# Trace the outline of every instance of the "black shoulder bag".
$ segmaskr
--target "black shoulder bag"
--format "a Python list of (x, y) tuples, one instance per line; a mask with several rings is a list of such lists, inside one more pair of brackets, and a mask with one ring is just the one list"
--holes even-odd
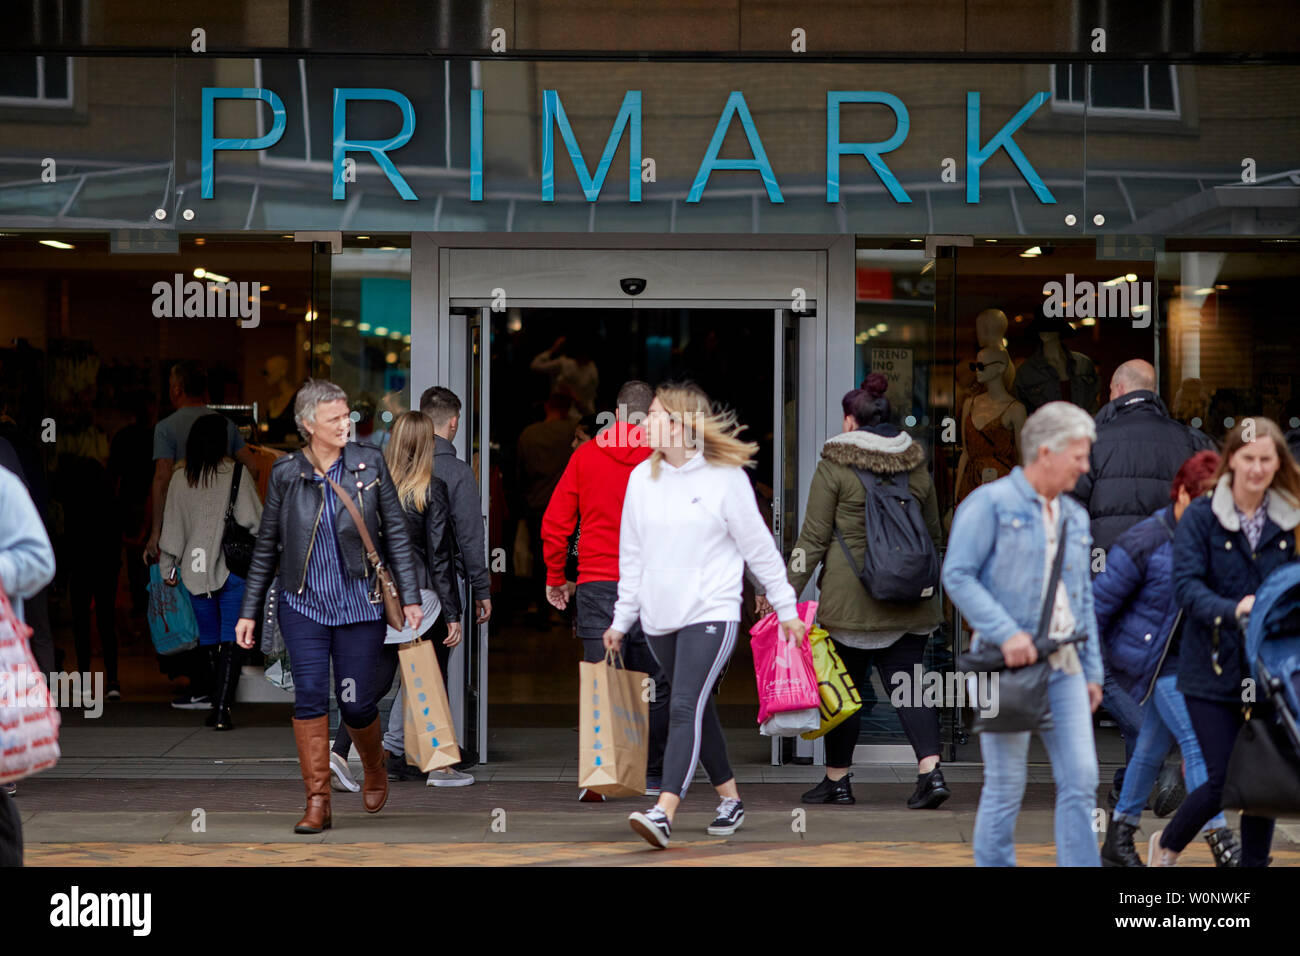
[(243, 466), (236, 461), (234, 468), (228, 504), (225, 515), (224, 531), (222, 541), (222, 550), (227, 568), (232, 573), (242, 578), (248, 576), (256, 540), (254, 534), (237, 522), (234, 517), (234, 510), (239, 488)]
[(1064, 515), (1062, 516), (1057, 538), (1058, 546), (1045, 593), (1034, 643), (1039, 655), (1034, 664), (1016, 668), (1007, 668), (1000, 647), (990, 644), (962, 654), (958, 661), (959, 670), (967, 673), (968, 682), (984, 673), (989, 701), (977, 699), (970, 693), (968, 704), (973, 710), (972, 732), (1003, 733), (1048, 730), (1052, 728), (1048, 683), (1051, 673), (1048, 656), (1064, 645), (1086, 640), (1086, 633), (1059, 641), (1049, 638), (1051, 617), (1066, 548)]

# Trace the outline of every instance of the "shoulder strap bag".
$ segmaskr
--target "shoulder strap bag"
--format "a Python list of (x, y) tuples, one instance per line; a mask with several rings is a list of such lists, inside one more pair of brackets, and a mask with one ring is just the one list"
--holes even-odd
[(234, 513), (243, 467), (240, 463), (235, 462), (229, 498), (225, 515), (222, 542), (222, 550), (226, 565), (230, 572), (242, 578), (247, 578), (251, 564), (256, 539), (252, 532), (237, 522), (234, 517)]
[[(1047, 658), (1055, 643), (1049, 638), (1051, 617), (1062, 569), (1064, 552), (1067, 546), (1063, 513), (1057, 533), (1057, 548), (1044, 597), (1034, 642), (1039, 654), (1034, 664), (1010, 669), (1003, 664), (1000, 648), (991, 646), (963, 654), (957, 664), (963, 671), (972, 672), (968, 677), (982, 671), (995, 673), (996, 677), (988, 677), (989, 695), (996, 708), (990, 706), (988, 716), (980, 708), (985, 703), (975, 699), (972, 732), (1003, 733), (1049, 730), (1053, 727), (1048, 690), (1051, 669)], [(1067, 639), (1060, 644), (1075, 642)]]
[(368, 532), (363, 518), (348, 493), (324, 472), (310, 451), (304, 447), (303, 455), (313, 467), (330, 485), (349, 513), (361, 537), (366, 553), (366, 559), (375, 571), (375, 582), (371, 597), (372, 603), (382, 603), (386, 622), (391, 627), (399, 631), (405, 628), (405, 619), (397, 589), (390, 573)]

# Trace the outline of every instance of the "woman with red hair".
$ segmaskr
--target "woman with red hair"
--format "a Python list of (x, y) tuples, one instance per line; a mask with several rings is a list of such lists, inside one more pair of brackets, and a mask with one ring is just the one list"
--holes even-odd
[[(1193, 790), (1207, 780), (1207, 771), (1183, 697), (1176, 687), (1181, 614), (1174, 594), (1172, 573), (1174, 528), (1193, 499), (1212, 488), (1220, 457), (1213, 451), (1200, 451), (1182, 464), (1171, 485), (1171, 504), (1123, 533), (1107, 553), (1105, 567), (1094, 580), (1094, 602), (1104, 654), (1121, 687), (1141, 708), (1140, 730), (1101, 852), (1103, 866), (1143, 866), (1134, 846), (1134, 833), (1139, 824), (1144, 805), (1171, 746), (1177, 741), (1184, 758), (1187, 790)], [(1204, 829), (1218, 865), (1234, 865), (1237, 844), (1221, 813), (1213, 817)]]

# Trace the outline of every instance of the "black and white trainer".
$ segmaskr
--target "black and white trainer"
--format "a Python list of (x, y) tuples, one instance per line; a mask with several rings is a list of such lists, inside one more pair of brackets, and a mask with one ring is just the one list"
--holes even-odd
[(666, 815), (659, 807), (655, 806), (645, 812), (634, 812), (629, 815), (629, 822), (632, 829), (646, 840), (653, 848), (662, 849), (667, 847), (671, 834), (671, 824)]
[(716, 836), (728, 836), (735, 833), (744, 822), (744, 811), (742, 802), (736, 798), (724, 798), (718, 807), (715, 818), (707, 829), (708, 834)]

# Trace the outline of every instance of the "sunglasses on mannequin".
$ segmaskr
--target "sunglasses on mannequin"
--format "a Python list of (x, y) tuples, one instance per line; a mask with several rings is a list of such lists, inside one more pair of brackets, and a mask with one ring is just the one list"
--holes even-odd
[(976, 361), (968, 363), (970, 370), (980, 372), (993, 367), (1006, 365), (1004, 361), (998, 360), (990, 363), (984, 363)]

